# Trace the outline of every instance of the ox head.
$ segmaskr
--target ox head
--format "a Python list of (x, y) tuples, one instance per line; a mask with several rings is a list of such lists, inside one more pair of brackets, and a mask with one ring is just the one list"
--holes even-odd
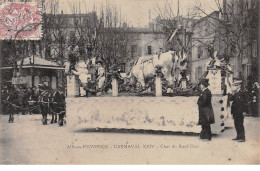
[(162, 66), (162, 73), (164, 76), (164, 77), (166, 80), (168, 87), (172, 87), (174, 83), (174, 80), (172, 72), (173, 70), (175, 61), (174, 58), (176, 54), (176, 52), (174, 51), (169, 51), (162, 54), (160, 58), (157, 62), (157, 66), (158, 65)]

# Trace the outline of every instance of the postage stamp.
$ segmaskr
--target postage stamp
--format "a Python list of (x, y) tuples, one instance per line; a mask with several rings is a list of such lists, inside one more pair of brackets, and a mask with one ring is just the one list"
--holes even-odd
[(42, 20), (40, 4), (35, 2), (31, 2), (29, 3), (2, 3), (0, 6), (0, 40), (9, 40), (7, 39), (16, 40), (39, 40), (41, 37), (41, 30)]

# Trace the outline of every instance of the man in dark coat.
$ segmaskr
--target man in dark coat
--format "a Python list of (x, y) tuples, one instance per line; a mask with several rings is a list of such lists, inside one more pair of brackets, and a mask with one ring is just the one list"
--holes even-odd
[(214, 114), (211, 102), (211, 98), (212, 98), (211, 92), (207, 87), (209, 86), (208, 79), (202, 79), (200, 83), (200, 87), (202, 91), (202, 92), (197, 102), (199, 109), (199, 120), (198, 124), (201, 125), (202, 129), (200, 136), (201, 139), (205, 139), (209, 141), (211, 140), (211, 128), (210, 124), (211, 124), (215, 123)]
[(28, 113), (29, 113), (28, 107), (29, 105), (28, 100), (29, 96), (28, 98), (28, 92), (27, 87), (26, 89), (25, 87), (21, 90), (23, 94), (22, 95), (22, 110), (21, 108), (22, 112), (23, 116), (24, 115)]
[(259, 112), (258, 108), (259, 104), (259, 86), (257, 82), (253, 85), (253, 87), (251, 91), (250, 105), (252, 116), (256, 117), (259, 116)]
[[(29, 88), (27, 96), (28, 96), (28, 101), (34, 102), (33, 101), (35, 102), (33, 103), (30, 104), (29, 102), (29, 107), (32, 108), (32, 107), (37, 105), (38, 96), (37, 95), (35, 92), (34, 88)], [(29, 114), (36, 113), (38, 112), (34, 109), (29, 109), (28, 112), (29, 110)]]
[(18, 107), (17, 107), (19, 104), (19, 99), (18, 95), (17, 90), (12, 87), (10, 87), (8, 91), (8, 95), (6, 99), (7, 103), (7, 112), (9, 115), (9, 123), (14, 122), (14, 114), (18, 114)]
[(43, 125), (47, 125), (47, 116), (49, 111), (48, 106), (48, 96), (50, 92), (48, 90), (47, 86), (43, 85), (45, 84), (40, 84), (38, 85), (39, 91), (38, 101), (39, 105), (39, 109), (41, 113), (43, 118), (42, 121)]
[(65, 111), (66, 111), (66, 107), (65, 104), (66, 106), (65, 97), (64, 89), (61, 85), (59, 86), (58, 87), (58, 91), (60, 96), (59, 97), (58, 105), (59, 111), (59, 126), (63, 126), (65, 114), (66, 114)]
[(233, 101), (231, 108), (231, 114), (233, 115), (235, 128), (237, 133), (237, 137), (232, 140), (237, 140), (240, 142), (245, 142), (245, 132), (243, 122), (244, 124), (244, 114), (245, 116), (247, 102), (246, 97), (244, 93), (241, 89), (241, 85), (242, 81), (236, 81), (233, 83), (234, 91), (235, 92), (233, 95), (229, 95), (229, 100), (232, 101)]

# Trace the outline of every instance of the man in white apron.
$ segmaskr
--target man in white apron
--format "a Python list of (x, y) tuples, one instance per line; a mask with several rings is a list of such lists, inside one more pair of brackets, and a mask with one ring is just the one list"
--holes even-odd
[(101, 90), (102, 93), (102, 88), (104, 84), (105, 80), (105, 71), (104, 67), (103, 67), (101, 62), (98, 62), (98, 79), (97, 77), (98, 85), (98, 89)]

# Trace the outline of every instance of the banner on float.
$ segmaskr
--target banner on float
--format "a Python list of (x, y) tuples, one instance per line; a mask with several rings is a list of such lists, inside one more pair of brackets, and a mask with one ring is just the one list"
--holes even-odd
[(20, 77), (14, 78), (13, 76), (12, 80), (12, 84), (26, 84), (27, 82), (27, 77)]

